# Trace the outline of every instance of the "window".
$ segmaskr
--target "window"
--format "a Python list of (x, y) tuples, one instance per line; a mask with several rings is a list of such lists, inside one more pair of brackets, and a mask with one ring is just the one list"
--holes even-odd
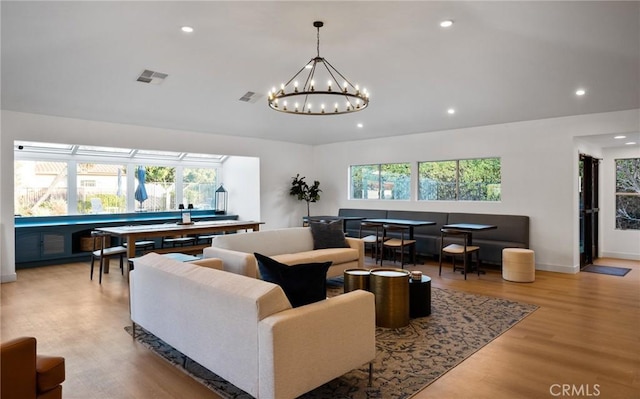
[[(163, 211), (177, 209), (176, 196), (176, 168), (172, 167), (158, 166), (144, 166), (145, 174), (145, 179), (144, 184), (147, 195), (147, 199), (142, 201), (136, 196), (136, 209), (147, 211)], [(140, 184), (139, 179), (136, 183), (136, 189)]]
[(16, 160), (15, 164), (14, 203), (15, 213), (22, 216), (42, 216), (67, 215), (67, 176), (68, 168), (66, 162), (35, 161), (27, 160)]
[(406, 200), (410, 199), (410, 180), (411, 170), (409, 163), (397, 163), (391, 164), (358, 165), (350, 167), (350, 173), (351, 191), (350, 195), (351, 199), (377, 199)]
[(480, 158), (475, 159), (423, 162), (418, 163), (418, 200), (454, 200), (477, 201), (501, 201), (501, 169), (500, 158)]
[[(71, 214), (118, 213), (137, 211), (164, 211), (178, 209), (178, 203), (193, 204), (195, 209), (211, 209), (219, 170), (227, 156), (214, 155), (86, 146), (15, 141), (15, 194), (14, 199), (15, 213), (24, 216), (58, 216)], [(135, 194), (139, 184), (137, 170), (140, 166), (145, 173), (145, 197), (143, 201)]]
[(216, 185), (216, 170), (208, 168), (185, 168), (183, 171), (183, 199), (185, 204), (193, 204), (195, 209), (213, 209), (214, 206)]
[(81, 214), (98, 213), (117, 213), (126, 211), (126, 166), (114, 164), (86, 163), (78, 163), (76, 171), (77, 185), (77, 212)]
[(627, 229), (640, 230), (640, 158), (633, 158), (629, 159), (615, 159), (616, 169), (616, 229)]

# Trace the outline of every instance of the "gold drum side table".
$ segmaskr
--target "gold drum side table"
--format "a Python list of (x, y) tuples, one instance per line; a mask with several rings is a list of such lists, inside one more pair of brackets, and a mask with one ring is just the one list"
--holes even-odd
[(375, 297), (376, 319), (376, 325), (380, 327), (391, 328), (398, 328), (403, 327), (409, 324), (410, 309), (409, 308), (409, 281), (410, 275), (408, 271), (403, 269), (379, 268), (370, 271), (370, 291), (374, 293)]
[(344, 293), (345, 293), (359, 289), (369, 291), (370, 270), (366, 269), (348, 269), (344, 271)]

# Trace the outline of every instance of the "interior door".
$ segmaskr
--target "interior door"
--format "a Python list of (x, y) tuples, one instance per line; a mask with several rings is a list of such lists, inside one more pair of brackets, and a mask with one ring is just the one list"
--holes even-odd
[(581, 154), (579, 159), (580, 179), (579, 207), (580, 239), (580, 266), (583, 267), (592, 263), (598, 254), (598, 234), (599, 206), (598, 201), (599, 175), (598, 171), (599, 165), (599, 159), (587, 155)]

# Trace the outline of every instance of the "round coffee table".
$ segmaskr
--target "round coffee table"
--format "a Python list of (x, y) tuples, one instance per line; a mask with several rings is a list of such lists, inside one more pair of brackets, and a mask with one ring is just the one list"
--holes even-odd
[(420, 280), (409, 279), (409, 297), (410, 317), (412, 318), (428, 316), (431, 314), (431, 278), (427, 276), (422, 275)]
[(378, 268), (370, 271), (370, 290), (375, 296), (376, 320), (376, 325), (380, 327), (393, 328), (403, 327), (409, 324), (409, 274), (408, 270), (388, 268)]
[(369, 285), (370, 270), (366, 269), (348, 269), (343, 272), (344, 278), (344, 293), (359, 289), (369, 291)]

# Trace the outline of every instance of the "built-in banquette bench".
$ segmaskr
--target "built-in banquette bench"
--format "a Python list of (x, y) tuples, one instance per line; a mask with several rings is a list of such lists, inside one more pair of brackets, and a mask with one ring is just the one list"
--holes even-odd
[[(497, 225), (496, 229), (473, 232), (473, 244), (481, 247), (480, 253), (482, 262), (498, 265), (502, 265), (502, 248), (529, 248), (529, 216), (513, 215), (435, 212), (423, 211), (405, 211), (343, 208), (338, 211), (338, 216), (350, 216), (370, 218), (404, 219), (434, 221), (435, 225), (416, 227), (414, 233), (417, 253), (424, 256), (438, 256), (440, 248), (440, 231), (443, 225), (458, 223), (467, 223)], [(360, 232), (360, 220), (349, 220), (345, 222), (348, 236), (358, 237)], [(371, 232), (366, 230), (366, 234), (374, 234)]]

